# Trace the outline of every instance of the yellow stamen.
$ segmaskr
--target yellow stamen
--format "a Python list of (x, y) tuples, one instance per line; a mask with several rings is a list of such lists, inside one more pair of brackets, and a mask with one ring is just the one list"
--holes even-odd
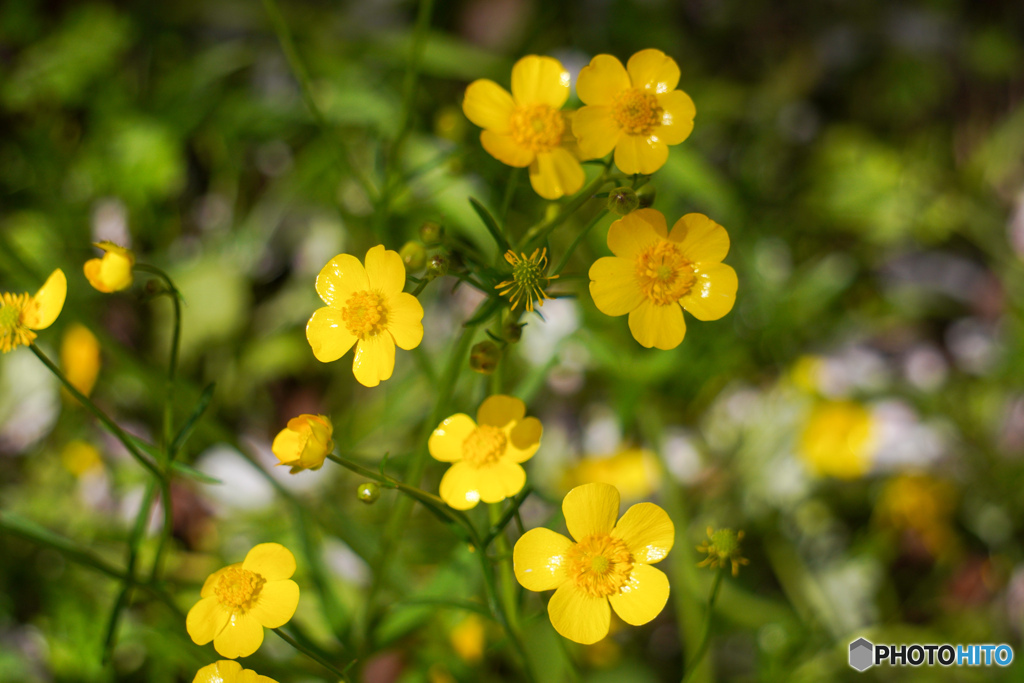
[(506, 451), (508, 440), (506, 435), (501, 428), (490, 425), (480, 425), (466, 438), (463, 444), (463, 461), (475, 467), (482, 467), (496, 463)]
[(529, 258), (523, 252), (519, 257), (510, 249), (505, 255), (505, 259), (513, 268), (513, 279), (499, 283), (496, 287), (501, 295), (509, 297), (512, 309), (516, 308), (521, 300), (525, 299), (525, 307), (528, 312), (532, 312), (534, 308), (534, 301), (539, 306), (543, 306), (543, 301), (550, 298), (544, 290), (544, 286), (559, 275), (548, 276), (544, 273), (547, 267), (546, 249), (536, 249)]
[(562, 140), (565, 127), (565, 123), (561, 113), (547, 104), (536, 104), (517, 107), (510, 118), (510, 129), (511, 135), (516, 144), (535, 152), (548, 152), (560, 145)]
[(607, 534), (597, 534), (585, 538), (571, 547), (567, 554), (569, 575), (577, 587), (593, 597), (606, 597), (616, 594), (628, 582), (633, 567), (634, 559), (624, 542)]
[(6, 353), (20, 346), (26, 346), (32, 343), (37, 335), (22, 322), (23, 313), (27, 310), (32, 302), (32, 298), (28, 293), (14, 294), (5, 292), (0, 295), (0, 352)]
[(362, 340), (376, 335), (386, 329), (388, 319), (384, 296), (372, 291), (364, 290), (351, 294), (342, 310), (342, 317), (350, 333)]
[(646, 136), (651, 134), (657, 126), (661, 125), (663, 110), (658, 103), (657, 97), (653, 94), (640, 89), (633, 88), (620, 92), (615, 98), (613, 104), (613, 117), (625, 133), (632, 135), (639, 135)]
[(214, 593), (221, 605), (233, 612), (244, 611), (252, 607), (266, 581), (260, 574), (244, 569), (238, 565), (225, 569), (214, 589)]
[(640, 287), (647, 298), (656, 305), (666, 305), (676, 302), (691, 290), (697, 279), (691, 262), (684, 257), (676, 245), (666, 240), (660, 240), (657, 244), (640, 252), (636, 258), (636, 273)]

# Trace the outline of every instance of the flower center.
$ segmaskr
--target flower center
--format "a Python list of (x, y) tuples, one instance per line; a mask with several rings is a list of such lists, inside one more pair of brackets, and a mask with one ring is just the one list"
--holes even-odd
[(236, 566), (228, 568), (221, 576), (214, 590), (214, 594), (223, 606), (232, 611), (243, 611), (249, 609), (254, 603), (266, 581), (260, 574)]
[(677, 301), (691, 290), (696, 281), (696, 276), (691, 262), (684, 257), (676, 245), (666, 240), (660, 240), (657, 244), (642, 251), (636, 258), (636, 273), (641, 290), (655, 305), (667, 305)]
[(600, 534), (587, 537), (571, 547), (567, 554), (569, 575), (577, 587), (594, 597), (605, 597), (616, 594), (629, 580), (634, 560), (624, 541), (605, 534)]
[(387, 327), (387, 308), (384, 302), (384, 297), (374, 291), (364, 290), (353, 293), (348, 299), (342, 310), (342, 317), (350, 333), (362, 340), (377, 335)]
[(15, 294), (5, 292), (0, 295), (0, 352), (6, 353), (19, 346), (28, 345), (36, 338), (36, 334), (25, 326), (22, 322), (22, 314), (32, 301), (29, 293)]
[(479, 468), (496, 463), (506, 451), (508, 438), (502, 429), (491, 425), (480, 425), (466, 438), (463, 444), (463, 460), (472, 466)]
[(613, 105), (613, 117), (625, 133), (632, 135), (649, 135), (661, 122), (663, 110), (658, 103), (657, 97), (653, 94), (640, 89), (634, 88), (620, 92), (615, 98)]
[(510, 118), (511, 135), (516, 143), (535, 152), (548, 152), (560, 145), (565, 128), (564, 119), (559, 111), (546, 104), (536, 104), (516, 108)]

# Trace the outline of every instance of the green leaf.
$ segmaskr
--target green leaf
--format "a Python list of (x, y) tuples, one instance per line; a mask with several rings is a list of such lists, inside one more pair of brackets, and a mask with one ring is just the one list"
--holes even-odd
[(480, 218), (503, 253), (511, 248), (510, 247), (501, 230), (496, 220), (483, 204), (474, 198), (470, 196), (469, 201), (472, 207)]
[(191, 414), (172, 442), (170, 449), (170, 457), (172, 461), (191, 435), (198, 421), (206, 411), (212, 398), (215, 387), (215, 383), (209, 383), (204, 389)]
[(204, 473), (190, 466), (180, 462), (175, 461), (171, 463), (171, 469), (176, 473), (193, 479), (202, 483), (219, 485), (223, 483), (222, 481)]

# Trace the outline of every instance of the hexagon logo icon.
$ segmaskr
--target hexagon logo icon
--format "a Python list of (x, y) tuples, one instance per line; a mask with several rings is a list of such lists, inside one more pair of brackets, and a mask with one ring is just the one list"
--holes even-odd
[(873, 665), (873, 644), (864, 638), (859, 638), (849, 644), (849, 665), (858, 671), (862, 672)]

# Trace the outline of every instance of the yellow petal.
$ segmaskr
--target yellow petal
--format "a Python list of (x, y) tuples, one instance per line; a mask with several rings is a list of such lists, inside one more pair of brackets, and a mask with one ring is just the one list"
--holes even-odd
[(556, 199), (562, 196), (575, 193), (581, 188), (585, 179), (585, 174), (578, 160), (564, 148), (559, 147), (547, 152), (538, 153), (534, 162), (530, 165), (529, 170), (531, 184), (537, 194), (547, 199)]
[(503, 428), (512, 422), (521, 420), (525, 416), (526, 408), (524, 403), (519, 399), (511, 396), (501, 395), (494, 395), (487, 398), (480, 406), (477, 413), (477, 423), (483, 425), (491, 425), (496, 427)]
[(248, 552), (242, 564), (242, 568), (259, 574), (268, 581), (275, 581), (289, 578), (295, 573), (296, 563), (294, 556), (287, 548), (277, 543), (263, 543), (255, 546)]
[(571, 540), (560, 534), (545, 528), (536, 528), (528, 531), (516, 542), (513, 552), (513, 565), (516, 578), (525, 589), (537, 592), (556, 589), (569, 579), (566, 569), (568, 560), (566, 554), (573, 545)]
[(603, 597), (594, 597), (581, 591), (571, 582), (565, 582), (557, 589), (548, 604), (548, 611), (551, 622), (556, 631), (564, 637), (581, 644), (592, 644), (604, 638), (608, 633), (610, 625), (610, 611), (608, 600)]
[(481, 144), (489, 154), (506, 165), (520, 168), (529, 166), (536, 159), (536, 154), (528, 148), (518, 145), (510, 134), (483, 130), (480, 136)]
[(534, 417), (527, 417), (516, 424), (510, 434), (510, 441), (507, 451), (507, 455), (511, 461), (519, 463), (526, 461), (534, 455), (538, 449), (543, 432), (541, 421)]
[(476, 423), (467, 415), (460, 413), (447, 418), (434, 430), (428, 441), (428, 450), (434, 459), (444, 462), (453, 462), (463, 459), (463, 443), (476, 428)]
[(611, 224), (607, 238), (608, 246), (616, 256), (631, 259), (637, 256), (639, 252), (652, 246), (661, 238), (667, 238), (668, 233), (666, 220), (663, 214), (655, 209), (646, 208), (634, 211)]
[(665, 144), (672, 145), (681, 143), (689, 136), (693, 129), (696, 110), (693, 102), (689, 95), (680, 90), (674, 90), (656, 97), (663, 111), (660, 125), (656, 130), (656, 134)]
[(657, 305), (647, 300), (629, 314), (629, 327), (635, 339), (646, 348), (656, 348), (664, 350), (669, 350), (677, 347), (682, 341), (685, 335), (686, 328), (681, 307), (676, 303)]
[(69, 382), (79, 391), (86, 396), (90, 395), (97, 379), (101, 363), (99, 342), (87, 327), (78, 323), (73, 323), (66, 328), (62, 339), (60, 355), (62, 368)]
[(62, 270), (58, 268), (52, 272), (42, 287), (37, 291), (21, 314), (21, 322), (31, 330), (40, 330), (49, 327), (59, 315), (64, 305), (67, 289), (67, 280)]
[(590, 284), (590, 291), (596, 306), (603, 314), (611, 316), (619, 316), (627, 314), (639, 306), (645, 299), (637, 282), (635, 264), (629, 259), (613, 257), (604, 257), (596, 261), (589, 270)]
[(670, 592), (669, 583), (665, 574), (656, 568), (642, 564), (633, 566), (629, 581), (620, 588), (620, 592), (609, 597), (611, 606), (622, 620), (631, 625), (641, 625), (650, 622), (665, 608)]
[(652, 503), (645, 502), (631, 506), (617, 523), (611, 535), (624, 541), (637, 563), (652, 564), (661, 561), (672, 548), (675, 538), (675, 528), (667, 513), (660, 507)]
[(563, 501), (562, 508), (568, 530), (573, 539), (578, 542), (591, 535), (598, 534), (607, 534), (611, 532), (618, 516), (620, 498), (618, 490), (613, 486), (601, 483), (589, 483), (574, 488), (566, 495)]
[(675, 61), (659, 50), (653, 49), (646, 49), (634, 54), (627, 63), (627, 69), (633, 87), (646, 89), (658, 93), (666, 93), (675, 89), (680, 77), (680, 71)]
[(611, 105), (617, 94), (631, 87), (630, 77), (620, 61), (615, 57), (604, 53), (593, 57), (590, 64), (582, 68), (577, 78), (576, 91), (579, 98), (585, 105)]
[(734, 306), (738, 284), (737, 276), (734, 269), (726, 264), (718, 263), (707, 264), (699, 263), (693, 267), (697, 280), (690, 292), (679, 300), (679, 304), (688, 312), (701, 321), (718, 320), (728, 313)]
[(348, 329), (342, 317), (341, 311), (335, 308), (323, 307), (316, 310), (307, 323), (306, 330), (307, 339), (316, 358), (322, 362), (331, 362), (340, 358), (356, 343), (357, 339)]
[(468, 119), (482, 128), (500, 133), (506, 133), (509, 129), (509, 121), (515, 107), (512, 96), (503, 88), (493, 81), (486, 79), (479, 79), (470, 84), (467, 89), (463, 103), (463, 110)]
[(237, 662), (230, 660), (222, 660), (199, 669), (192, 683), (237, 683), (237, 678), (242, 671), (242, 666)]
[(663, 166), (668, 156), (668, 146), (653, 134), (647, 137), (638, 135), (622, 135), (616, 145), (614, 158), (617, 168), (625, 174), (652, 174)]
[(299, 601), (300, 593), (298, 585), (293, 580), (281, 580), (279, 581), (269, 581), (262, 587), (255, 603), (249, 611), (250, 615), (265, 628), (277, 628), (285, 624), (291, 619), (295, 612)]
[(423, 336), (423, 330), (422, 319), (424, 314), (422, 306), (416, 297), (408, 293), (400, 293), (390, 298), (388, 303), (387, 328), (393, 337), (396, 345), (405, 350), (415, 349), (421, 343)]
[(506, 458), (502, 458), (492, 465), (479, 468), (477, 481), (480, 498), (484, 503), (496, 503), (519, 493), (525, 484), (526, 478), (525, 470), (518, 464)]
[(186, 619), (186, 630), (194, 642), (199, 645), (205, 645), (215, 638), (225, 627), (230, 618), (231, 614), (222, 608), (217, 598), (213, 597), (204, 597), (189, 610)]
[(397, 252), (385, 249), (384, 245), (377, 245), (368, 250), (365, 259), (365, 267), (370, 289), (380, 292), (386, 297), (390, 297), (402, 292), (405, 285), (406, 275), (404, 264), (401, 257)]
[(520, 59), (513, 67), (511, 85), (513, 98), (516, 105), (546, 104), (559, 110), (568, 98), (570, 89), (570, 73), (554, 58), (529, 55)]
[(440, 482), (439, 495), (448, 505), (456, 509), (465, 510), (475, 507), (480, 500), (480, 496), (478, 470), (463, 462), (455, 462), (447, 471)]
[(682, 253), (688, 261), (708, 263), (720, 262), (724, 259), (730, 249), (730, 239), (724, 228), (703, 214), (693, 213), (684, 216), (675, 223), (669, 236), (670, 240), (677, 243)]
[(393, 337), (389, 334), (383, 333), (359, 341), (353, 363), (353, 372), (356, 379), (365, 386), (370, 387), (378, 386), (380, 382), (389, 379), (393, 373), (395, 358), (395, 345)]
[(218, 570), (208, 576), (201, 590), (201, 597), (206, 598), (214, 595), (214, 590), (222, 574), (235, 567), (240, 567), (242, 563), (234, 563)]
[(288, 463), (299, 459), (308, 439), (308, 434), (300, 433), (287, 428), (282, 430), (277, 434), (272, 443), (272, 451), (276, 458), (282, 463)]
[(369, 283), (365, 269), (357, 258), (348, 254), (340, 254), (327, 263), (321, 270), (316, 281), (316, 290), (323, 301), (327, 304), (340, 310), (354, 292), (369, 290)]
[(258, 650), (264, 638), (263, 627), (253, 618), (246, 614), (237, 613), (231, 615), (227, 625), (214, 639), (214, 648), (222, 656), (232, 659), (249, 656)]
[(577, 141), (582, 158), (587, 159), (603, 157), (612, 151), (622, 135), (622, 129), (613, 118), (611, 107), (607, 106), (584, 106), (573, 116), (572, 129)]

